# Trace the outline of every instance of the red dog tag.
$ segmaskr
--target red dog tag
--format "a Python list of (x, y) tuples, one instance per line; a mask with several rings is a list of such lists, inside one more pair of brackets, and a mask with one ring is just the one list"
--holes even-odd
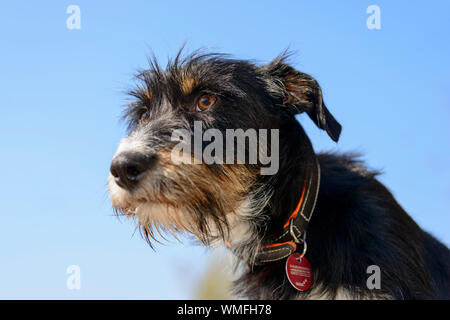
[(301, 253), (292, 253), (288, 258), (286, 262), (286, 273), (290, 283), (295, 288), (300, 291), (305, 291), (309, 289), (312, 284), (313, 280), (313, 272), (310, 264), (306, 257), (301, 257)]

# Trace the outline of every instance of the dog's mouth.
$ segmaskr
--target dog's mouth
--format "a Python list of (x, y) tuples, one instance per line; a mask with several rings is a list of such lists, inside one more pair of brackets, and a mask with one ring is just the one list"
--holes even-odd
[(158, 163), (151, 169), (146, 171), (133, 188), (124, 188), (118, 185), (114, 176), (110, 174), (108, 178), (108, 185), (109, 193), (115, 213), (119, 216), (124, 216), (135, 221), (144, 237), (147, 241), (154, 240), (160, 243), (159, 238), (166, 239), (164, 235), (168, 233), (178, 239), (179, 234), (192, 235), (198, 240), (207, 245), (218, 239), (223, 240), (228, 238), (230, 223), (228, 216), (234, 215), (241, 204), (248, 196), (249, 186), (253, 184), (254, 174), (246, 165), (224, 166), (219, 169), (204, 165), (174, 164), (171, 160), (169, 151), (160, 152), (158, 154)]
[(168, 195), (160, 190), (156, 191), (154, 187), (151, 189), (138, 188), (132, 191), (125, 190), (116, 184), (113, 177), (109, 177), (108, 188), (114, 211), (117, 216), (124, 216), (135, 221), (141, 233), (150, 245), (152, 240), (160, 243), (167, 240), (167, 235), (170, 235), (179, 241), (179, 234), (194, 236), (195, 239), (205, 244), (210, 244), (214, 239), (223, 238), (224, 228), (227, 225), (226, 218), (217, 220), (214, 216), (207, 214), (208, 209), (203, 209), (193, 206), (193, 202), (187, 202), (188, 196), (178, 198), (186, 198), (182, 201), (177, 201), (173, 194)]

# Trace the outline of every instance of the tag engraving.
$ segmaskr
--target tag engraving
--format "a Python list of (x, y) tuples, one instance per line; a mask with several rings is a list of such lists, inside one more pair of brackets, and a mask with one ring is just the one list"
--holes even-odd
[(300, 291), (305, 291), (309, 289), (312, 284), (313, 280), (313, 272), (309, 262), (305, 257), (299, 258), (301, 257), (300, 253), (292, 253), (288, 258), (286, 262), (286, 274), (289, 281), (293, 287)]

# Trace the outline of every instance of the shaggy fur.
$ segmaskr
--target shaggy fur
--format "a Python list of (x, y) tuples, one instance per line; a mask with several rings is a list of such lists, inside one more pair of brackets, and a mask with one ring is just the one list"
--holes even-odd
[[(228, 241), (232, 243), (231, 250), (236, 257), (240, 276), (235, 282), (235, 293), (249, 298), (264, 299), (352, 298), (371, 299), (433, 299), (450, 297), (450, 253), (446, 247), (419, 227), (397, 203), (390, 192), (376, 179), (377, 173), (366, 169), (356, 156), (348, 154), (316, 154), (307, 136), (294, 115), (305, 112), (318, 127), (326, 131), (334, 141), (338, 140), (341, 128), (323, 103), (321, 89), (313, 77), (291, 68), (285, 54), (266, 65), (259, 66), (249, 61), (235, 60), (219, 54), (204, 54), (197, 52), (182, 59), (181, 53), (163, 69), (152, 59), (149, 70), (144, 70), (137, 75), (138, 85), (129, 93), (133, 98), (125, 113), (129, 126), (129, 135), (123, 139), (113, 160), (108, 185), (113, 205), (117, 212), (136, 219), (145, 237), (149, 242), (162, 232), (192, 234), (206, 245)], [(174, 164), (169, 158), (175, 143), (169, 138), (175, 129), (193, 130), (193, 121), (201, 121), (205, 129), (214, 128), (223, 132), (227, 129), (279, 129), (279, 170), (275, 175), (265, 176), (260, 174), (261, 164)], [(280, 233), (285, 222), (298, 203), (302, 182), (305, 178), (305, 164), (317, 157), (321, 168), (320, 188), (316, 206), (307, 229), (308, 249), (306, 255), (314, 271), (314, 284), (309, 291), (299, 292), (288, 283), (285, 273), (285, 260), (257, 266), (253, 263), (259, 247)], [(378, 265), (381, 270), (381, 290), (369, 290), (366, 285), (368, 275), (366, 271), (369, 265)], [(195, 107), (200, 96), (206, 93), (217, 98), (216, 105), (200, 113)], [(134, 179), (126, 178), (130, 171)]]

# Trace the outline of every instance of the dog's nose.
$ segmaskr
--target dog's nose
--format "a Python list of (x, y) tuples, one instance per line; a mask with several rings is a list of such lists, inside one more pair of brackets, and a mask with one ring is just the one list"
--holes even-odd
[(143, 176), (146, 171), (153, 167), (156, 162), (157, 158), (155, 154), (150, 155), (146, 155), (139, 153), (128, 153), (122, 153), (114, 157), (114, 158), (111, 164), (110, 171), (115, 180), (116, 183), (121, 187), (129, 190), (133, 188)]

